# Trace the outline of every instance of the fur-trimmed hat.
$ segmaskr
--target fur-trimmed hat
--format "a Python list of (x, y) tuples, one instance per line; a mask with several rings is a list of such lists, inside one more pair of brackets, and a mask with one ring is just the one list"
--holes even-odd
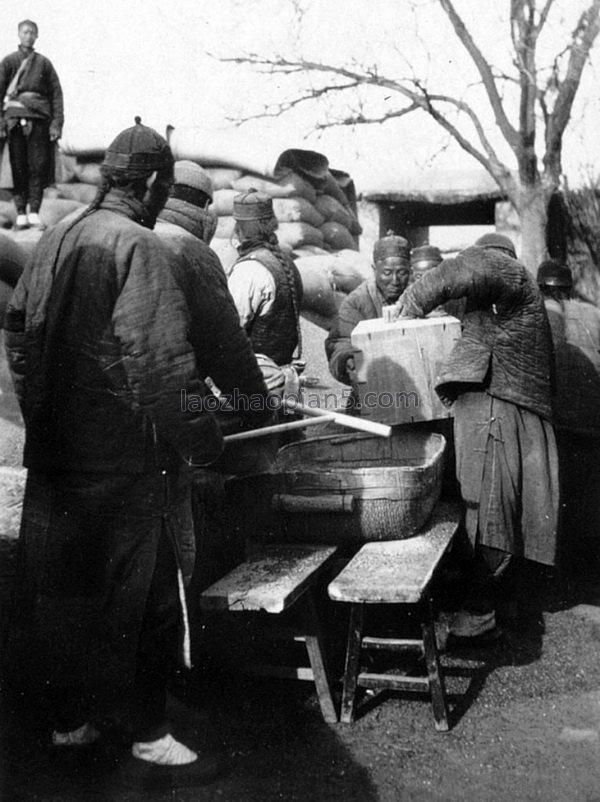
[(101, 167), (102, 174), (106, 176), (116, 176), (133, 179), (147, 177), (155, 171), (163, 171), (173, 166), (173, 158), (168, 142), (153, 129), (141, 124), (141, 118), (136, 117), (134, 126), (126, 129), (117, 135), (106, 151)]
[(516, 259), (516, 252), (514, 244), (511, 239), (504, 235), (496, 233), (489, 233), (480, 237), (475, 243), (476, 246), (484, 248), (501, 250), (511, 257)]

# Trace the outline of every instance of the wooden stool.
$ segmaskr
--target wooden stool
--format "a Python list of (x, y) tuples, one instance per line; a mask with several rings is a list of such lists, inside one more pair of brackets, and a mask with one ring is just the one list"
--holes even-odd
[[(334, 601), (349, 602), (351, 606), (340, 720), (345, 723), (352, 723), (357, 686), (375, 689), (387, 689), (430, 693), (436, 730), (449, 730), (448, 714), (435, 634), (432, 607), (428, 592), (435, 571), (448, 548), (457, 529), (461, 512), (456, 504), (443, 503), (438, 505), (426, 527), (417, 536), (404, 540), (384, 542), (370, 542), (364, 545), (337, 577), (328, 586), (329, 595)], [(380, 638), (363, 636), (364, 604), (396, 604), (417, 605), (421, 616), (422, 639)], [(360, 672), (361, 650), (368, 649), (417, 650), (424, 654), (427, 670), (427, 677), (416, 677)]]
[(331, 686), (324, 648), (324, 641), (315, 601), (316, 583), (336, 552), (338, 547), (298, 544), (270, 544), (260, 546), (245, 562), (205, 590), (200, 597), (201, 609), (216, 611), (265, 611), (272, 614), (282, 613), (302, 597), (307, 601), (306, 613), (301, 633), (293, 639), (305, 643), (311, 667), (271, 666), (262, 666), (257, 673), (286, 678), (314, 681), (324, 721), (335, 724), (338, 720), (331, 690)]

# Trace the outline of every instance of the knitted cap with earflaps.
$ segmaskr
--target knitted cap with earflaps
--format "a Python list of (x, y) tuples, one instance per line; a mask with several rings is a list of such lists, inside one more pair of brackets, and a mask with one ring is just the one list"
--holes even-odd
[(173, 157), (167, 141), (153, 129), (141, 124), (141, 119), (136, 117), (134, 126), (126, 129), (117, 135), (106, 151), (101, 167), (102, 174), (106, 176), (116, 176), (134, 179), (149, 176), (155, 171), (163, 171), (173, 166)]
[(269, 196), (254, 189), (249, 190), (235, 196), (233, 202), (233, 218), (239, 221), (256, 220), (266, 220), (274, 217), (273, 205), (272, 200)]

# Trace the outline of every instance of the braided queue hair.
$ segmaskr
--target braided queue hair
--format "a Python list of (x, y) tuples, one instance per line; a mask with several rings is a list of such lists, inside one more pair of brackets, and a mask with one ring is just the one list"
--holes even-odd
[(278, 225), (276, 217), (272, 217), (267, 219), (236, 221), (234, 229), (234, 234), (241, 243), (251, 243), (255, 246), (266, 246), (276, 254), (284, 270), (290, 291), (297, 332), (297, 338), (296, 359), (300, 358), (302, 354), (302, 335), (300, 323), (300, 311), (294, 276), (287, 258), (280, 248), (276, 232)]

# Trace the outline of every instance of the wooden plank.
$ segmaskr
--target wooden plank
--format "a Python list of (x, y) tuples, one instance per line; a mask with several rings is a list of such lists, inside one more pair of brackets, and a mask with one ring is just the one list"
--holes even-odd
[(200, 597), (200, 608), (207, 610), (264, 610), (270, 613), (279, 613), (286, 609), (303, 594), (313, 580), (324, 568), (337, 551), (337, 546), (327, 546), (299, 544), (274, 544), (263, 546), (243, 563), (203, 592)]
[(424, 651), (427, 667), (432, 708), (436, 730), (445, 732), (449, 730), (448, 712), (443, 679), (435, 635), (435, 628), (433, 618), (430, 611), (429, 620), (422, 623)]
[(340, 715), (340, 722), (348, 724), (352, 723), (354, 715), (354, 707), (358, 676), (360, 665), (361, 648), (364, 619), (364, 609), (362, 604), (352, 604), (350, 613), (343, 685)]
[(418, 639), (385, 638), (381, 637), (365, 636), (362, 640), (362, 648), (365, 649), (399, 651), (411, 649), (423, 651), (423, 641)]
[(412, 677), (390, 674), (380, 674), (363, 672), (358, 675), (357, 682), (358, 686), (374, 689), (388, 689), (400, 691), (409, 691), (423, 693), (429, 692), (430, 682), (428, 677)]
[(430, 582), (434, 572), (457, 530), (461, 514), (459, 506), (451, 503), (440, 503), (435, 510), (430, 521), (419, 535), (400, 541), (372, 542), (365, 544), (345, 568), (328, 586), (328, 594), (333, 601), (357, 603), (418, 603)]
[(321, 626), (314, 595), (314, 588), (310, 587), (306, 596), (308, 612), (308, 632), (305, 642), (312, 670), (313, 677), (323, 718), (327, 723), (337, 723), (338, 718), (331, 689), (330, 674), (324, 646), (325, 641)]

